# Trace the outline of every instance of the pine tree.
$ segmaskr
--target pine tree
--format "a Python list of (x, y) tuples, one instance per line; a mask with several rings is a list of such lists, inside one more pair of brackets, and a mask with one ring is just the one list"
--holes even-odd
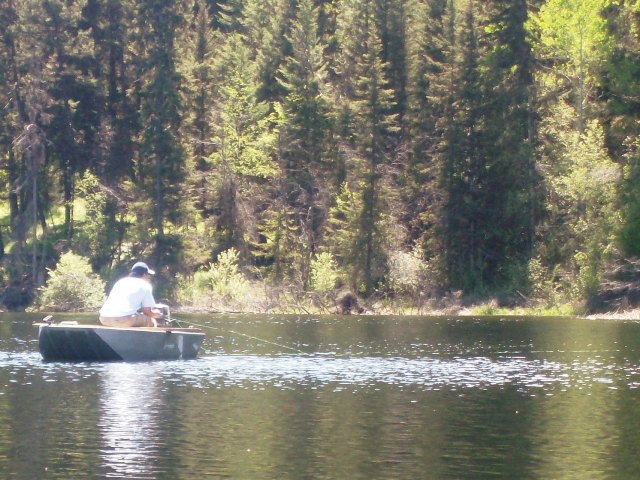
[(262, 101), (281, 101), (285, 94), (282, 86), (277, 80), (277, 76), (285, 58), (291, 54), (291, 47), (287, 39), (290, 34), (291, 21), (295, 13), (296, 0), (248, 0), (243, 10), (243, 24), (246, 31), (245, 35), (250, 49), (254, 53), (259, 82), (258, 99)]
[(255, 240), (257, 207), (264, 195), (259, 186), (263, 181), (274, 177), (277, 169), (272, 157), (277, 139), (278, 114), (269, 114), (270, 105), (257, 100), (257, 84), (248, 49), (238, 34), (233, 34), (222, 52), (226, 83), (221, 89), (220, 97), (215, 108), (219, 116), (214, 120), (212, 141), (215, 149), (209, 158), (213, 168), (212, 176), (213, 186), (218, 196), (213, 212), (216, 217), (216, 226), (220, 240), (219, 251), (234, 247), (246, 258), (248, 254), (249, 240)]
[(138, 121), (135, 102), (131, 96), (130, 85), (136, 81), (130, 69), (131, 58), (129, 53), (133, 34), (129, 19), (134, 17), (133, 4), (116, 0), (88, 0), (83, 8), (80, 28), (87, 31), (93, 40), (93, 57), (89, 68), (90, 76), (99, 89), (93, 105), (88, 105), (98, 117), (94, 119), (96, 134), (94, 149), (91, 153), (92, 159), (92, 168), (103, 182), (116, 189), (124, 178), (134, 178), (135, 174), (133, 157), (136, 148), (135, 141), (140, 128)]
[(176, 225), (181, 221), (183, 208), (183, 184), (185, 177), (185, 161), (179, 133), (181, 118), (181, 104), (179, 94), (180, 78), (176, 69), (176, 54), (175, 35), (183, 19), (178, 4), (170, 0), (144, 0), (138, 6), (138, 17), (143, 24), (139, 25), (145, 55), (142, 66), (143, 82), (141, 88), (141, 115), (143, 130), (139, 163), (140, 180), (146, 187), (146, 191), (152, 192), (153, 204), (153, 228), (155, 232), (155, 259), (157, 264), (162, 264), (176, 253), (173, 239), (165, 238), (165, 230), (168, 221)]
[(185, 33), (182, 40), (180, 69), (185, 79), (182, 98), (186, 114), (183, 126), (185, 145), (192, 167), (188, 170), (196, 207), (206, 215), (209, 213), (210, 203), (207, 187), (208, 164), (206, 159), (214, 152), (211, 144), (213, 115), (212, 106), (218, 93), (217, 83), (224, 80), (216, 77), (215, 49), (220, 46), (221, 40), (214, 32), (208, 8), (203, 0), (198, 0), (194, 6), (193, 16), (189, 24), (189, 32)]
[(285, 192), (289, 205), (298, 212), (300, 230), (306, 241), (307, 248), (302, 266), (303, 284), (307, 283), (310, 262), (314, 255), (321, 237), (322, 225), (327, 213), (327, 198), (330, 194), (327, 190), (327, 179), (331, 166), (327, 144), (330, 138), (330, 105), (326, 84), (326, 70), (323, 55), (323, 48), (320, 44), (316, 32), (317, 28), (318, 10), (314, 8), (312, 0), (302, 0), (288, 41), (292, 47), (292, 53), (281, 70), (281, 83), (286, 93), (284, 105), (287, 122), (287, 126), (284, 132), (287, 147), (283, 153), (284, 169), (287, 180), (285, 187)]
[[(16, 22), (18, 18), (14, 2), (3, 2), (0, 6), (0, 31), (3, 32), (0, 44), (0, 103), (5, 107), (0, 110), (0, 168), (2, 172), (2, 191), (6, 192), (6, 198), (2, 196), (1, 200), (8, 202), (10, 219), (16, 218), (18, 210), (18, 196), (14, 187), (18, 176), (18, 163), (15, 157), (12, 146), (13, 141), (17, 136), (19, 118), (20, 118), (19, 110), (24, 110), (20, 93), (17, 88), (17, 82), (15, 34)], [(0, 227), (0, 260), (4, 257), (6, 240)]]
[(602, 85), (602, 95), (607, 107), (604, 113), (603, 125), (608, 125), (607, 141), (613, 157), (617, 159), (622, 166), (624, 175), (620, 193), (621, 213), (623, 223), (619, 235), (621, 246), (625, 255), (640, 256), (640, 143), (638, 139), (640, 135), (640, 109), (637, 102), (640, 97), (640, 19), (638, 15), (638, 6), (630, 2), (611, 3), (607, 7), (606, 16), (608, 29), (611, 33), (613, 46), (600, 72), (600, 81)]
[[(345, 17), (342, 24), (342, 38), (346, 40), (343, 49), (344, 58), (342, 75), (352, 75), (341, 80), (347, 84), (342, 89), (349, 94), (351, 115), (353, 121), (354, 143), (360, 162), (356, 166), (357, 177), (363, 179), (363, 206), (357, 227), (357, 256), (351, 260), (359, 275), (353, 281), (361, 284), (364, 292), (370, 294), (383, 275), (385, 260), (383, 248), (382, 217), (384, 196), (382, 179), (386, 168), (390, 164), (397, 127), (395, 121), (393, 95), (385, 75), (385, 66), (380, 58), (381, 46), (375, 20), (375, 11), (370, 2), (354, 0), (345, 4)], [(352, 62), (349, 58), (357, 58), (358, 62)], [(351, 35), (345, 35), (348, 29)]]
[(483, 63), (486, 73), (483, 77), (483, 103), (482, 114), (485, 118), (481, 149), (488, 175), (484, 197), (483, 210), (487, 224), (483, 227), (485, 232), (487, 258), (485, 276), (485, 282), (493, 287), (497, 285), (507, 287), (524, 283), (526, 266), (532, 252), (536, 206), (534, 195), (539, 179), (535, 173), (533, 157), (533, 109), (536, 101), (533, 92), (533, 58), (525, 26), (529, 14), (526, 0), (492, 0), (482, 3), (480, 24), (484, 33), (482, 40), (485, 53)]
[(362, 277), (361, 267), (359, 263), (354, 261), (362, 253), (358, 251), (360, 246), (359, 237), (360, 231), (357, 227), (360, 222), (361, 215), (364, 208), (363, 199), (364, 186), (356, 182), (352, 190), (346, 181), (335, 197), (335, 203), (330, 209), (326, 235), (331, 239), (329, 245), (331, 252), (338, 261), (350, 280), (350, 288), (357, 289)]
[(86, 34), (80, 28), (82, 11), (78, 5), (50, 0), (44, 3), (44, 15), (41, 19), (45, 40), (50, 56), (50, 67), (55, 74), (49, 87), (52, 103), (48, 110), (51, 120), (47, 129), (47, 135), (52, 147), (48, 150), (50, 160), (56, 162), (60, 168), (65, 210), (65, 227), (67, 238), (71, 241), (73, 224), (73, 202), (75, 194), (75, 175), (88, 167), (94, 148), (94, 144), (99, 124), (96, 108), (100, 94), (90, 76), (89, 67), (93, 63), (92, 52), (92, 43)]
[(451, 25), (455, 20), (455, 9), (451, 0), (415, 0), (406, 8), (411, 13), (408, 19), (408, 84), (407, 88), (408, 102), (406, 121), (408, 128), (408, 162), (406, 174), (406, 216), (404, 222), (408, 225), (410, 242), (421, 242), (426, 256), (432, 259), (442, 254), (442, 246), (438, 233), (444, 196), (441, 179), (442, 175), (442, 124), (448, 121), (448, 107), (453, 96), (450, 72), (453, 68), (454, 30)]
[(407, 105), (407, 42), (411, 40), (407, 33), (407, 18), (411, 10), (404, 5), (408, 3), (404, 0), (376, 0), (376, 19), (381, 45), (380, 56), (385, 65), (385, 75), (389, 83), (389, 87), (393, 92), (394, 107), (392, 112), (398, 115), (398, 123), (402, 125)]
[[(9, 155), (9, 175), (14, 195), (10, 195), (11, 218), (11, 232), (15, 243), (11, 253), (13, 257), (10, 267), (10, 276), (15, 277), (30, 273), (30, 281), (36, 286), (44, 280), (46, 256), (44, 252), (48, 230), (46, 219), (53, 197), (57, 196), (56, 177), (60, 170), (53, 166), (49, 175), (44, 173), (51, 154), (45, 147), (48, 143), (48, 127), (52, 119), (50, 110), (55, 104), (50, 87), (56, 82), (58, 71), (52, 66), (56, 64), (56, 46), (63, 48), (50, 33), (56, 27), (46, 22), (51, 8), (55, 14), (58, 4), (53, 5), (49, 2), (38, 2), (26, 1), (13, 4), (11, 27), (5, 32), (5, 39), (8, 49), (13, 101), (9, 103), (13, 108), (14, 127), (13, 150)], [(25, 247), (30, 232), (31, 252), (27, 252)], [(38, 228), (42, 233), (38, 239)]]
[(532, 247), (533, 202), (534, 181), (531, 140), (532, 136), (530, 107), (531, 61), (524, 26), (527, 16), (526, 3), (497, 0), (483, 3), (469, 2), (459, 36), (461, 56), (456, 79), (456, 101), (452, 104), (454, 116), (446, 131), (444, 181), (446, 193), (444, 233), (448, 275), (452, 287), (470, 291), (503, 288), (523, 280), (525, 269)]
[(306, 279), (298, 278), (302, 270), (299, 266), (303, 263), (304, 247), (304, 242), (301, 238), (299, 225), (296, 218), (296, 212), (287, 204), (286, 199), (281, 196), (270, 202), (269, 209), (262, 213), (262, 218), (258, 229), (260, 241), (254, 243), (252, 252), (257, 261), (258, 266), (266, 266), (271, 278), (278, 284), (288, 280), (299, 281), (299, 285), (304, 285)]

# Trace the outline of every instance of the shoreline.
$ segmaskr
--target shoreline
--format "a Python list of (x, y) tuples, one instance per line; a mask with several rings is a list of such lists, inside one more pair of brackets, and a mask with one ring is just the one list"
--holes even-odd
[[(362, 312), (342, 313), (327, 310), (323, 311), (310, 311), (306, 309), (274, 310), (270, 311), (248, 310), (215, 309), (202, 307), (184, 306), (177, 306), (171, 309), (171, 316), (184, 314), (189, 315), (322, 315), (357, 316), (419, 316), (432, 317), (455, 316), (465, 317), (474, 316), (512, 316), (549, 317), (579, 317), (591, 320), (633, 320), (640, 321), (640, 308), (585, 314), (546, 313), (532, 309), (502, 309), (494, 312), (490, 311), (486, 312), (478, 311), (472, 307), (464, 306), (454, 306), (444, 309), (423, 310), (386, 308), (378, 309), (369, 309), (365, 308)], [(41, 310), (25, 310), (31, 313), (60, 313), (64, 314), (85, 313), (93, 313), (85, 311), (60, 311), (43, 309)], [(0, 309), (0, 313), (21, 313)]]
[(185, 306), (172, 309), (172, 314), (198, 314), (202, 315), (209, 314), (222, 315), (226, 314), (237, 315), (341, 315), (364, 316), (388, 315), (403, 316), (423, 316), (427, 317), (440, 316), (482, 316), (489, 315), (498, 316), (502, 315), (517, 316), (548, 317), (560, 316), (575, 317), (580, 317), (591, 320), (640, 320), (640, 308), (620, 311), (601, 312), (597, 313), (578, 315), (546, 314), (533, 311), (528, 312), (515, 309), (511, 311), (502, 311), (488, 314), (476, 312), (471, 308), (462, 306), (440, 310), (436, 309), (420, 311), (368, 310), (358, 313), (343, 314), (333, 311), (273, 311), (269, 312), (248, 310), (218, 310)]
[(597, 320), (640, 320), (640, 309), (633, 309), (631, 310), (619, 311), (599, 313), (587, 315), (586, 314), (585, 318)]

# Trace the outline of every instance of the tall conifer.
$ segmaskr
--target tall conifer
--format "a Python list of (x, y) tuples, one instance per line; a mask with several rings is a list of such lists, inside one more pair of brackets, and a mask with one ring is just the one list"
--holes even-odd
[(176, 252), (171, 240), (165, 237), (167, 222), (178, 224), (181, 220), (185, 171), (184, 156), (179, 133), (181, 118), (181, 104), (179, 94), (180, 79), (176, 69), (176, 51), (175, 36), (179, 26), (183, 20), (179, 6), (173, 0), (143, 0), (138, 6), (139, 27), (142, 33), (141, 39), (144, 55), (142, 66), (141, 104), (141, 120), (143, 128), (139, 164), (142, 183), (150, 193), (153, 203), (153, 227), (156, 237), (156, 261), (159, 265), (172, 257)]
[(189, 156), (189, 177), (195, 204), (199, 210), (206, 214), (210, 213), (211, 206), (207, 183), (208, 165), (207, 158), (213, 153), (212, 136), (213, 110), (212, 106), (219, 92), (218, 84), (224, 79), (216, 77), (216, 49), (220, 47), (221, 38), (215, 35), (209, 10), (204, 0), (199, 0), (195, 3), (193, 13), (188, 23), (189, 31), (182, 39), (180, 69), (184, 73), (183, 104), (186, 113), (183, 126), (185, 147)]
[(317, 34), (318, 9), (314, 8), (312, 0), (301, 0), (291, 34), (288, 38), (292, 51), (281, 71), (281, 83), (286, 93), (284, 105), (287, 118), (285, 149), (283, 153), (284, 167), (287, 183), (285, 187), (289, 205), (298, 212), (299, 224), (307, 245), (305, 259), (302, 266), (303, 279), (308, 277), (310, 261), (316, 252), (328, 206), (327, 175), (331, 166), (327, 144), (331, 136), (329, 115), (330, 104), (326, 83), (326, 71), (323, 53)]
[(347, 85), (344, 89), (349, 95), (356, 155), (354, 169), (358, 178), (363, 179), (362, 190), (363, 205), (357, 226), (357, 257), (350, 260), (354, 269), (354, 282), (361, 282), (361, 288), (369, 294), (384, 274), (385, 262), (382, 229), (382, 217), (384, 197), (382, 178), (391, 162), (395, 137), (397, 132), (396, 117), (392, 112), (394, 107), (393, 94), (385, 74), (385, 66), (381, 59), (381, 44), (376, 23), (375, 6), (365, 0), (353, 0), (344, 4), (345, 18), (342, 24), (342, 37), (345, 41), (343, 49), (343, 74), (352, 75), (341, 79)]
[(406, 223), (408, 227), (410, 241), (421, 243), (428, 258), (433, 259), (443, 253), (438, 233), (444, 196), (442, 189), (442, 139), (443, 125), (449, 121), (449, 105), (453, 97), (451, 75), (453, 67), (454, 33), (451, 23), (456, 19), (452, 0), (415, 0), (409, 4), (408, 35), (411, 40), (408, 44), (408, 106), (406, 116), (408, 131), (407, 151), (408, 163), (406, 172), (407, 188), (405, 193), (406, 209)]

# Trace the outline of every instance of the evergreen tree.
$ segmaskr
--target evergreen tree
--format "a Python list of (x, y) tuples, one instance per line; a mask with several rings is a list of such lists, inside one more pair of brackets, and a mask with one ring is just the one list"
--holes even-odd
[(360, 265), (354, 261), (362, 253), (358, 251), (360, 247), (359, 237), (360, 231), (357, 227), (360, 222), (361, 213), (364, 207), (363, 200), (364, 186), (359, 182), (355, 184), (352, 190), (346, 181), (335, 197), (335, 204), (330, 208), (327, 230), (327, 236), (331, 239), (329, 244), (331, 251), (350, 280), (350, 288), (357, 288), (361, 277)]
[(298, 285), (303, 285), (307, 280), (300, 278), (302, 270), (300, 266), (303, 262), (303, 255), (305, 254), (304, 243), (299, 232), (300, 228), (296, 218), (296, 213), (287, 203), (282, 195), (270, 202), (269, 209), (264, 212), (258, 230), (260, 240), (253, 245), (253, 254), (257, 260), (257, 266), (266, 267), (271, 277), (278, 285), (288, 280), (298, 281)]
[[(358, 162), (355, 166), (356, 178), (363, 178), (363, 207), (359, 217), (356, 256), (350, 261), (355, 268), (356, 275), (353, 280), (366, 293), (371, 293), (384, 274), (385, 262), (382, 228), (382, 215), (384, 208), (383, 176), (390, 163), (397, 129), (395, 116), (392, 112), (394, 106), (393, 95), (385, 75), (385, 66), (380, 57), (381, 45), (376, 25), (374, 7), (367, 1), (354, 0), (344, 4), (346, 22), (342, 24), (342, 36), (346, 41), (342, 50), (345, 57), (343, 75), (351, 73), (352, 77), (342, 78), (347, 84), (345, 91), (350, 93), (350, 107), (353, 123), (354, 139)], [(358, 58), (357, 63), (351, 63), (349, 58)], [(349, 28), (350, 36), (345, 35)]]
[(393, 91), (394, 111), (398, 116), (398, 122), (402, 125), (407, 103), (407, 67), (406, 63), (407, 53), (407, 42), (410, 38), (407, 34), (407, 19), (409, 12), (406, 0), (376, 0), (377, 5), (376, 12), (377, 23), (381, 46), (380, 56), (385, 66), (385, 75), (389, 83), (389, 88)]
[(226, 83), (221, 89), (219, 102), (215, 107), (219, 116), (214, 119), (212, 143), (216, 149), (209, 158), (213, 168), (212, 185), (217, 194), (214, 210), (216, 228), (220, 239), (220, 244), (215, 250), (222, 251), (234, 247), (246, 258), (248, 254), (249, 240), (255, 240), (257, 224), (255, 216), (264, 193), (260, 191), (260, 183), (275, 176), (277, 169), (272, 157), (277, 138), (277, 114), (269, 115), (269, 104), (257, 100), (257, 84), (247, 48), (238, 34), (230, 36), (223, 52), (223, 58)]
[(421, 242), (427, 257), (434, 259), (443, 253), (438, 233), (444, 196), (441, 179), (442, 175), (442, 128), (450, 112), (447, 108), (453, 98), (451, 75), (453, 67), (455, 9), (451, 0), (414, 0), (406, 9), (411, 13), (408, 19), (408, 38), (412, 40), (407, 44), (408, 56), (408, 82), (407, 86), (408, 102), (406, 121), (408, 128), (408, 158), (405, 200), (407, 206), (404, 220), (408, 227), (410, 242)]
[(286, 95), (281, 85), (277, 80), (277, 76), (285, 58), (291, 54), (291, 49), (288, 39), (290, 33), (291, 21), (295, 13), (296, 0), (248, 0), (243, 10), (245, 33), (249, 47), (254, 54), (259, 82), (258, 99), (264, 101), (279, 101)]
[(63, 190), (63, 199), (65, 207), (65, 227), (67, 239), (71, 240), (73, 224), (73, 201), (75, 193), (75, 174), (87, 168), (89, 159), (93, 156), (95, 136), (98, 126), (96, 106), (98, 102), (98, 94), (93, 79), (89, 78), (89, 68), (92, 63), (90, 42), (85, 34), (79, 30), (81, 10), (77, 4), (49, 0), (43, 4), (43, 16), (40, 20), (45, 43), (49, 56), (49, 64), (54, 76), (49, 87), (52, 103), (47, 112), (52, 116), (47, 127), (47, 135), (52, 148), (48, 149), (49, 159), (59, 165)]
[(446, 270), (451, 287), (471, 290), (482, 287), (483, 279), (482, 273), (485, 267), (484, 242), (482, 227), (483, 203), (480, 197), (484, 191), (484, 165), (479, 149), (482, 133), (480, 129), (482, 125), (481, 113), (482, 101), (479, 62), (480, 56), (473, 5), (470, 1), (465, 12), (460, 34), (460, 48), (461, 54), (455, 75), (456, 95), (452, 110), (452, 119), (445, 132), (443, 177), (446, 194), (444, 209), (443, 236), (445, 240)]
[(291, 34), (288, 40), (292, 47), (292, 55), (286, 59), (285, 65), (281, 72), (281, 83), (287, 93), (284, 104), (287, 125), (284, 133), (286, 148), (283, 153), (284, 169), (287, 180), (285, 191), (290, 206), (298, 212), (300, 231), (305, 239), (306, 247), (305, 261), (301, 264), (303, 283), (307, 283), (310, 262), (316, 251), (320, 239), (322, 227), (327, 211), (327, 178), (331, 165), (327, 144), (330, 138), (331, 125), (329, 118), (330, 103), (326, 86), (326, 71), (323, 56), (323, 48), (320, 44), (316, 32), (317, 28), (318, 10), (314, 8), (312, 0), (301, 0), (298, 12)]
[(93, 41), (93, 56), (90, 66), (90, 74), (100, 91), (95, 95), (93, 104), (88, 102), (87, 108), (92, 108), (96, 117), (93, 122), (96, 133), (95, 147), (91, 153), (92, 159), (92, 168), (103, 182), (114, 188), (118, 187), (123, 178), (134, 178), (134, 153), (136, 149), (136, 138), (140, 129), (136, 109), (136, 102), (131, 97), (130, 86), (135, 80), (131, 71), (130, 45), (132, 38), (130, 19), (134, 17), (133, 4), (119, 0), (88, 0), (82, 11), (81, 29), (88, 31)]
[[(0, 104), (4, 106), (0, 111), (0, 189), (7, 194), (0, 196), (0, 200), (9, 204), (10, 218), (14, 217), (17, 210), (17, 196), (14, 190), (14, 183), (17, 176), (17, 165), (12, 146), (12, 142), (16, 135), (17, 128), (16, 115), (17, 108), (15, 96), (11, 81), (15, 74), (15, 44), (14, 33), (17, 14), (13, 2), (6, 1), (0, 5), (0, 31), (3, 32), (0, 40)], [(8, 238), (0, 226), (0, 262), (5, 257), (5, 248)]]
[[(46, 253), (46, 237), (49, 233), (46, 218), (52, 199), (57, 193), (55, 186), (59, 170), (53, 167), (49, 175), (44, 172), (49, 160), (47, 130), (52, 118), (50, 110), (54, 104), (50, 89), (56, 80), (56, 71), (52, 66), (55, 62), (55, 39), (49, 35), (49, 25), (45, 22), (49, 14), (47, 10), (57, 7), (48, 3), (26, 1), (15, 3), (10, 27), (5, 34), (12, 85), (12, 100), (14, 126), (13, 151), (9, 153), (9, 175), (12, 191), (10, 195), (11, 229), (14, 245), (11, 252), (12, 260), (9, 266), (10, 278), (19, 278), (29, 273), (32, 284), (36, 286), (44, 280)], [(31, 252), (26, 251), (26, 243), (30, 232)], [(38, 228), (42, 233), (38, 239)]]
[(533, 156), (533, 108), (535, 104), (533, 93), (533, 58), (525, 26), (528, 15), (528, 9), (526, 0), (492, 0), (482, 3), (482, 29), (485, 33), (482, 38), (486, 52), (483, 62), (485, 69), (483, 92), (484, 102), (482, 115), (487, 119), (484, 124), (481, 148), (488, 174), (486, 191), (482, 208), (488, 224), (484, 226), (488, 257), (485, 278), (507, 287), (524, 283), (527, 264), (532, 251), (535, 219), (534, 191), (539, 180), (535, 174)]
[(183, 104), (186, 112), (184, 126), (185, 148), (191, 160), (192, 167), (189, 174), (196, 207), (206, 215), (211, 205), (207, 187), (208, 164), (207, 159), (214, 151), (211, 143), (213, 115), (212, 107), (218, 91), (215, 84), (224, 80), (216, 77), (215, 49), (220, 46), (220, 38), (214, 34), (208, 8), (203, 0), (195, 2), (193, 17), (189, 24), (189, 32), (184, 34), (185, 40), (181, 49), (182, 55), (180, 67), (185, 79), (185, 85), (183, 91)]
[(614, 158), (622, 165), (624, 175), (620, 195), (622, 225), (619, 237), (624, 255), (640, 256), (640, 143), (638, 139), (640, 135), (640, 59), (640, 20), (637, 3), (631, 2), (610, 2), (606, 11), (607, 24), (612, 36), (612, 47), (601, 72), (602, 96), (606, 103), (603, 124), (608, 125), (607, 142)]
[(461, 57), (456, 83), (456, 101), (453, 105), (455, 113), (447, 134), (445, 173), (447, 196), (445, 208), (445, 231), (447, 264), (451, 286), (468, 291), (503, 288), (522, 281), (532, 246), (533, 207), (532, 203), (534, 184), (531, 142), (530, 90), (532, 65), (524, 27), (527, 16), (526, 3), (495, 1), (477, 4), (469, 2), (460, 36)]
[(140, 3), (138, 14), (140, 19), (149, 21), (148, 29), (143, 31), (143, 41), (146, 48), (147, 56), (144, 60), (144, 79), (142, 94), (141, 116), (143, 120), (143, 134), (140, 157), (140, 166), (141, 180), (148, 185), (153, 193), (153, 224), (159, 242), (164, 238), (166, 221), (179, 222), (182, 202), (181, 189), (184, 178), (184, 156), (179, 137), (179, 128), (181, 120), (181, 105), (179, 95), (180, 79), (176, 70), (175, 34), (182, 19), (175, 3), (168, 0), (147, 0)]

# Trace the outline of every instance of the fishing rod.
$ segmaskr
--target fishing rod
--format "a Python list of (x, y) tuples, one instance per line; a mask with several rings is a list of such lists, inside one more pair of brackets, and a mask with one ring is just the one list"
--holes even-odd
[[(306, 355), (309, 355), (309, 353), (296, 348), (274, 342), (258, 337), (246, 334), (232, 330), (225, 330), (233, 334), (251, 339), (256, 340), (282, 348)], [(189, 321), (182, 319), (178, 319), (174, 316), (172, 320), (179, 324), (182, 323), (205, 329), (216, 330), (224, 330), (222, 327), (211, 326)]]

